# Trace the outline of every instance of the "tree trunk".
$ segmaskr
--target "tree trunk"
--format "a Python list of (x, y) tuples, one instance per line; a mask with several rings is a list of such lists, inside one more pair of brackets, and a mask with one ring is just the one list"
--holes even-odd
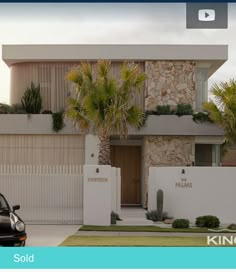
[(109, 137), (104, 136), (100, 136), (99, 139), (100, 139), (99, 150), (99, 155), (98, 162), (99, 160), (99, 165), (111, 165), (111, 160), (110, 156), (111, 150), (110, 145), (110, 141)]

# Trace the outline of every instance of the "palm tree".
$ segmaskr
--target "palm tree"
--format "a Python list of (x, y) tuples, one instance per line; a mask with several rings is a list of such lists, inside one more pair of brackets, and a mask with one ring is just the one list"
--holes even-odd
[(204, 103), (203, 107), (209, 114), (210, 119), (214, 122), (218, 124), (224, 129), (225, 133), (225, 143), (231, 143), (236, 141), (236, 80), (233, 79), (228, 82), (222, 82), (219, 84), (215, 83), (212, 87), (210, 91), (214, 98), (213, 100), (210, 100), (210, 102)]
[(68, 101), (68, 109), (65, 115), (75, 123), (73, 124), (87, 133), (91, 127), (98, 136), (100, 140), (99, 153), (99, 164), (110, 164), (110, 136), (115, 134), (125, 139), (128, 135), (128, 126), (132, 126), (138, 128), (143, 125), (144, 117), (144, 113), (142, 108), (134, 104), (134, 99), (137, 92), (140, 91), (146, 78), (145, 73), (141, 72), (139, 66), (131, 63), (124, 63), (121, 70), (121, 79), (114, 78), (111, 74), (111, 62), (107, 60), (98, 60), (94, 71), (90, 63), (83, 63), (77, 68), (70, 71), (66, 78), (76, 84), (76, 93), (74, 97), (70, 97)]

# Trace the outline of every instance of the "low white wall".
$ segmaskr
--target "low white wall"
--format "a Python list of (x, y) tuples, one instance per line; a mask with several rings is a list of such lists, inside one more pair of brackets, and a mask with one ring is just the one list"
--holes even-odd
[(111, 221), (111, 212), (113, 211), (119, 214), (120, 210), (120, 169), (112, 167), (108, 165), (85, 165), (84, 169), (83, 204), (83, 224), (86, 225), (104, 225), (102, 226), (110, 225)]
[[(232, 167), (161, 167), (149, 167), (148, 200), (148, 210), (156, 210), (157, 206), (156, 201), (156, 194), (159, 189), (162, 189), (164, 193), (164, 199), (163, 210), (175, 218), (184, 218), (188, 219), (192, 222), (195, 222), (196, 217), (203, 215), (213, 215), (218, 216), (222, 224), (236, 223), (236, 215), (235, 211), (236, 203), (236, 168)], [(186, 174), (181, 174), (183, 169)]]

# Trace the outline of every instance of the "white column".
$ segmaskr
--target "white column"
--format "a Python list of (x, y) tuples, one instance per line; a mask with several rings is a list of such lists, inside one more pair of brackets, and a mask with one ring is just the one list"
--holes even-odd
[(99, 146), (99, 141), (100, 143), (98, 136), (90, 134), (87, 134), (85, 137), (85, 164), (88, 165), (96, 165), (98, 164)]
[(107, 165), (85, 165), (83, 173), (84, 173), (83, 193), (83, 225), (99, 225), (106, 226), (110, 225), (111, 217), (111, 191), (112, 193), (111, 186), (111, 166)]

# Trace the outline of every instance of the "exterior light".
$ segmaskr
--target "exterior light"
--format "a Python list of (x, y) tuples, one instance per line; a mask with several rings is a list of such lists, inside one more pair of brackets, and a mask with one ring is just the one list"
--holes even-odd
[(99, 173), (99, 168), (97, 168), (96, 171), (96, 173)]
[(184, 174), (185, 174), (185, 170), (183, 168), (181, 173)]

